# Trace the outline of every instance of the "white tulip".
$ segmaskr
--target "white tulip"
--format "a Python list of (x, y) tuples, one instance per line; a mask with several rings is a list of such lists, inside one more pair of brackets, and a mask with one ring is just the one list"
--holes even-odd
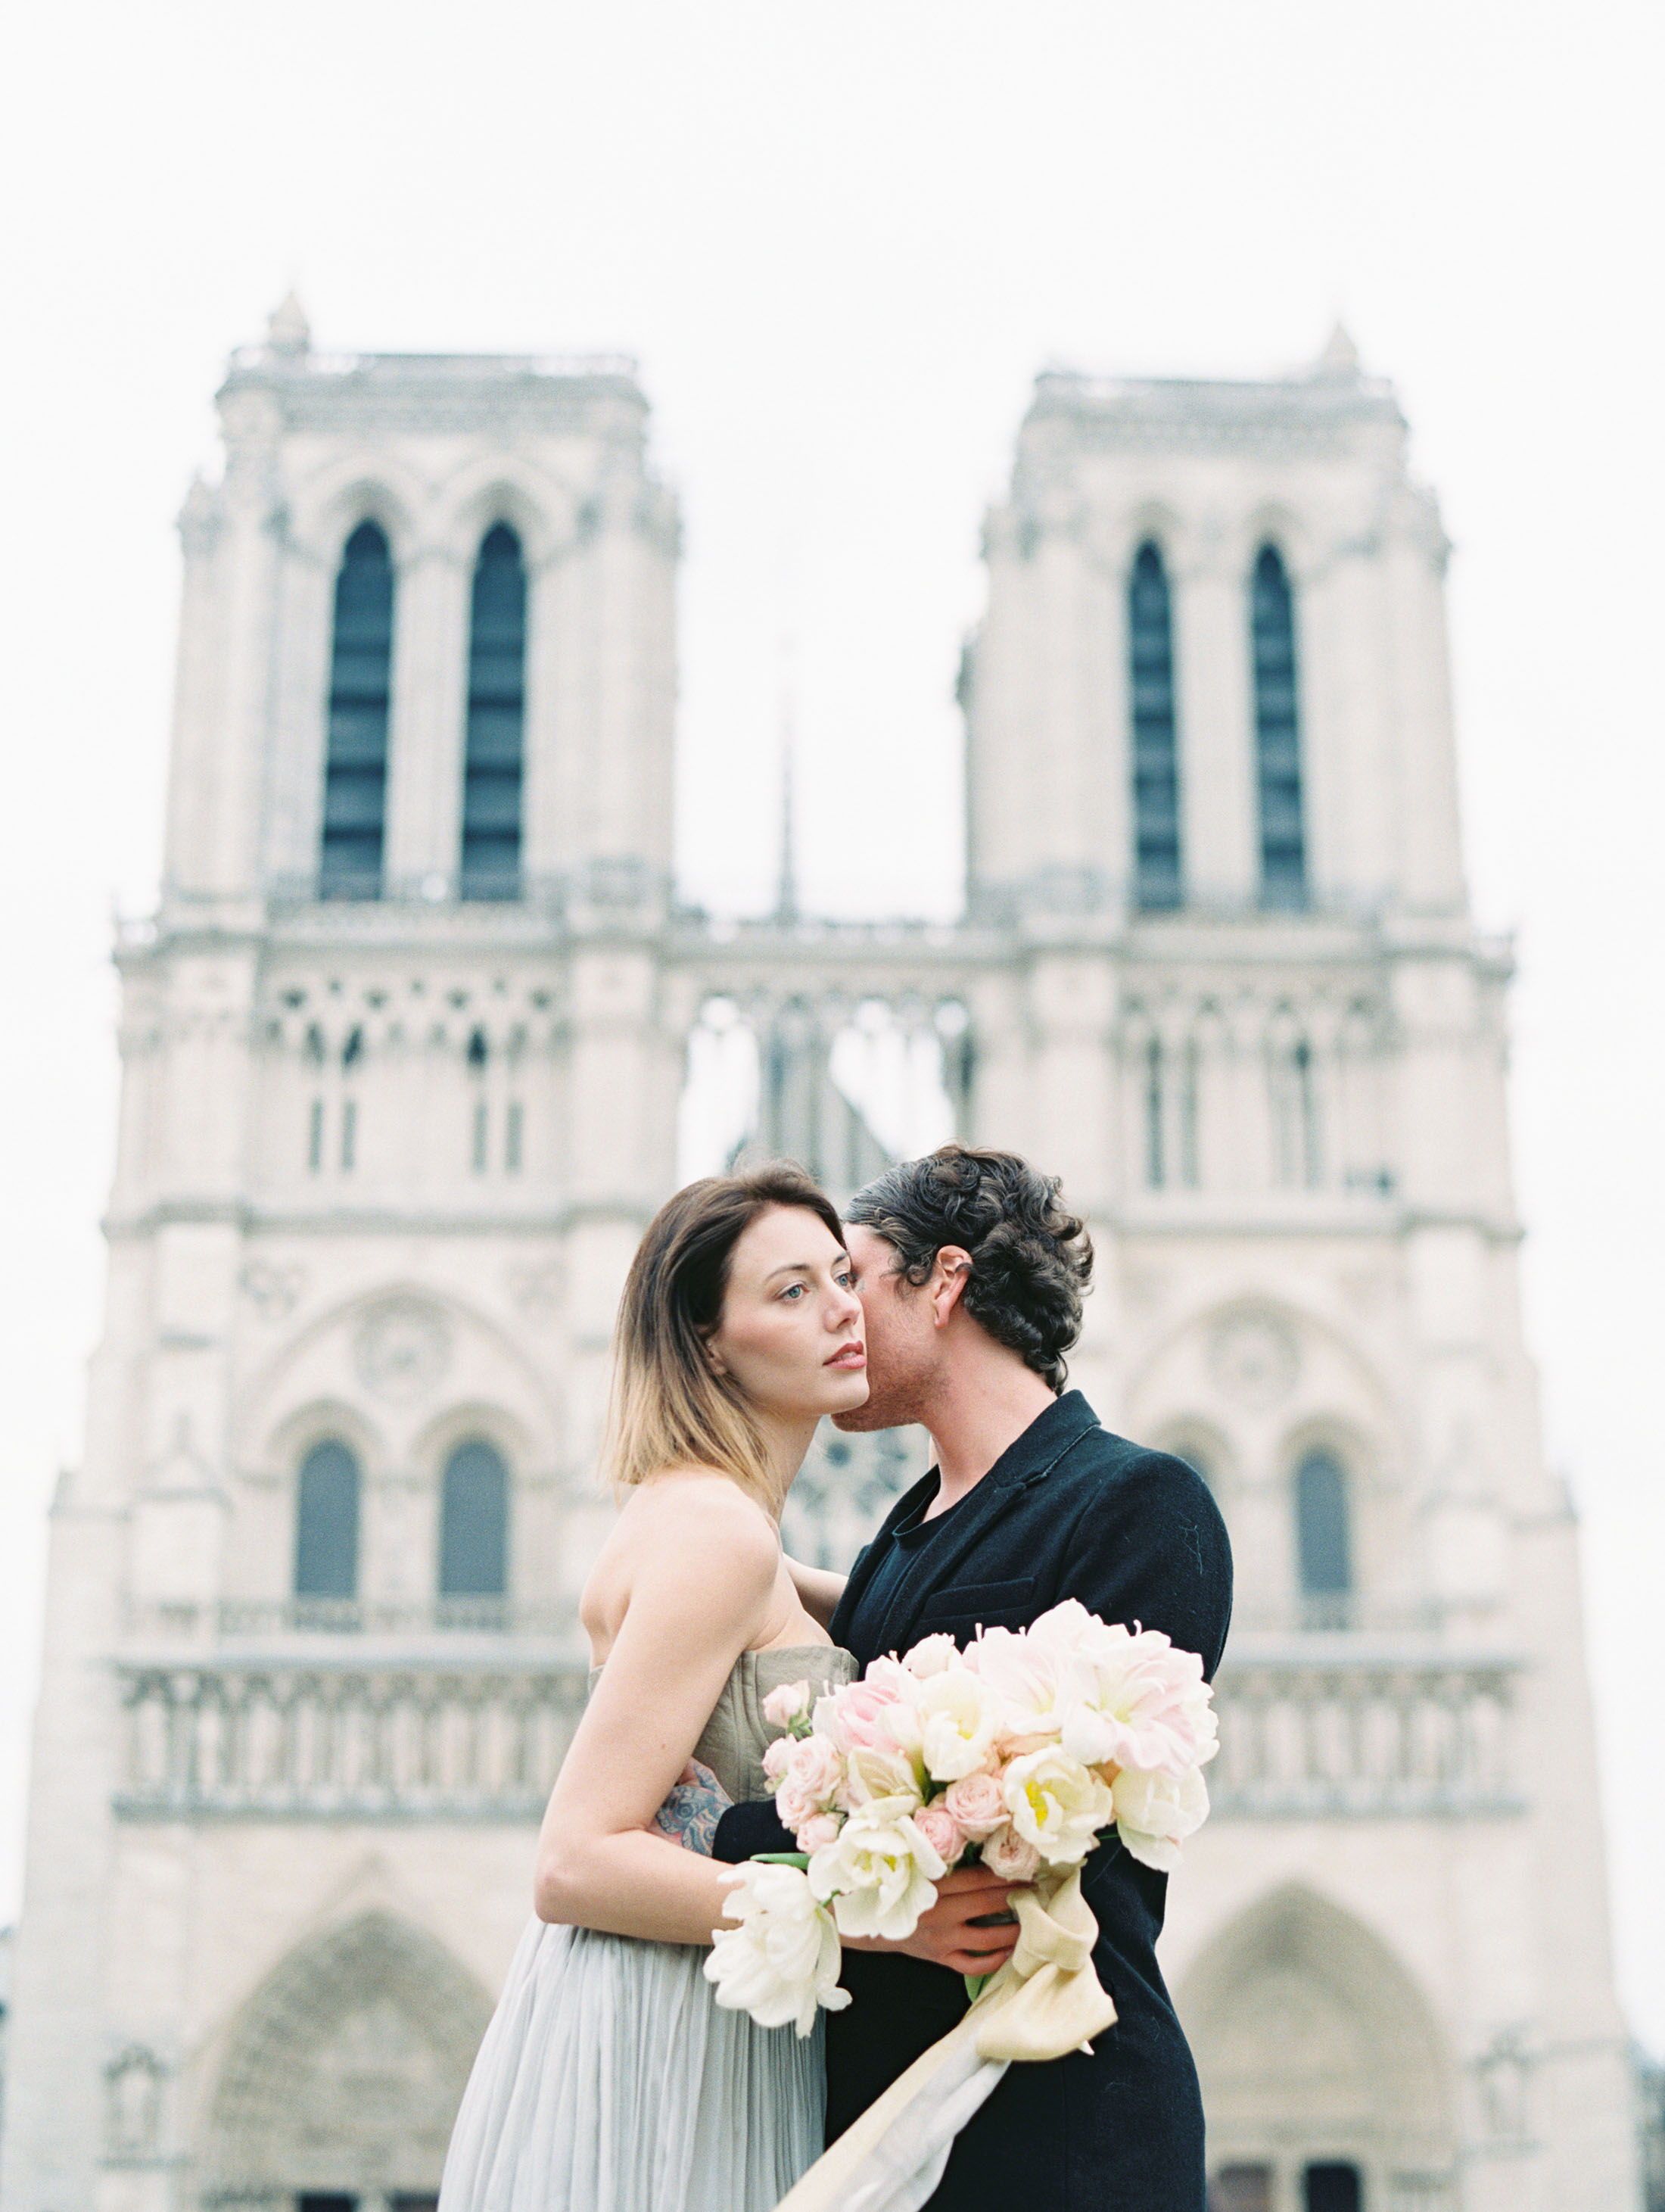
[(945, 1861), (913, 1820), (914, 1800), (899, 1796), (873, 1801), (854, 1810), (836, 1841), (817, 1850), (811, 1859), (808, 1879), (816, 1898), (830, 1901), (839, 1932), (846, 1937), (878, 1936), (893, 1941), (905, 1941), (936, 1899), (935, 1881), (947, 1872)]
[(946, 1784), (974, 1773), (988, 1765), (1000, 1725), (1001, 1710), (987, 1683), (968, 1669), (958, 1668), (933, 1674), (921, 1682), (914, 1703), (920, 1729), (920, 1748), (927, 1771), (934, 1781)]
[(1180, 1779), (1158, 1772), (1122, 1771), (1111, 1785), (1117, 1832), (1129, 1854), (1142, 1863), (1164, 1871), (1172, 1871), (1179, 1863), (1181, 1843), (1202, 1826), (1209, 1812), (1206, 1784), (1200, 1769), (1193, 1766)]
[(702, 1971), (715, 1987), (715, 2002), (725, 2008), (745, 2011), (763, 2027), (793, 2025), (800, 2039), (811, 2033), (817, 2009), (838, 2010), (850, 2003), (849, 1994), (838, 1987), (842, 1953), (831, 1916), (817, 1900), (804, 1872), (795, 1866), (750, 1861), (739, 1870), (725, 1912), (741, 1924), (718, 1931)]

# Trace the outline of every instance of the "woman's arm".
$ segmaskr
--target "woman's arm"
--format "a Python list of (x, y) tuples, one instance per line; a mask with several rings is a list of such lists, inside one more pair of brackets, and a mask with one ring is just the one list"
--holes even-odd
[(787, 1556), (786, 1563), (803, 1606), (822, 1626), (829, 1631), (832, 1617), (843, 1595), (848, 1576), (803, 1565)]
[(725, 1477), (665, 1483), (647, 1507), (641, 1553), (623, 1621), (559, 1773), (540, 1832), (535, 1892), (536, 1911), (543, 1919), (670, 1942), (708, 1943), (724, 1918), (729, 1886), (719, 1864), (651, 1830), (656, 1814), (682, 1775), (737, 1658), (764, 1629), (781, 1556), (766, 1519)]

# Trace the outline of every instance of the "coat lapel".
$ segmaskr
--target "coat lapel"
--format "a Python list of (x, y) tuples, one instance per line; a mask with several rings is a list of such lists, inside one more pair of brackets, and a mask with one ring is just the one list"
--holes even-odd
[[(895, 1590), (873, 1643), (878, 1653), (903, 1650), (905, 1632), (929, 1595), (950, 1583), (960, 1563), (1082, 1437), (1098, 1425), (1096, 1415), (1079, 1392), (1072, 1392), (1036, 1419), (962, 1502), (951, 1510), (951, 1527), (927, 1546)], [(839, 1610), (848, 1623), (854, 1577)], [(867, 1559), (875, 1558), (880, 1548), (877, 1540)]]
[(935, 1492), (936, 1478), (934, 1468), (897, 1498), (871, 1541), (863, 1547), (853, 1568), (828, 1628), (835, 1644), (842, 1644), (854, 1610), (859, 1603), (893, 1528)]

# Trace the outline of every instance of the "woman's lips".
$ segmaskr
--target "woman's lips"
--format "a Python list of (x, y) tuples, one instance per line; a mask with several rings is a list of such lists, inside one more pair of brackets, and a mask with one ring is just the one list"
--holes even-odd
[(851, 1370), (865, 1368), (866, 1363), (865, 1346), (858, 1344), (843, 1347), (823, 1364), (829, 1367)]

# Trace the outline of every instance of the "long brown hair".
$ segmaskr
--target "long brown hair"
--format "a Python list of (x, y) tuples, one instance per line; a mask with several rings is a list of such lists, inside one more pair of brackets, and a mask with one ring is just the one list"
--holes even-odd
[(752, 1222), (772, 1206), (800, 1208), (816, 1215), (842, 1249), (844, 1230), (832, 1202), (802, 1168), (791, 1162), (769, 1162), (737, 1174), (695, 1181), (668, 1200), (652, 1220), (635, 1254), (627, 1279), (615, 1330), (613, 1376), (604, 1462), (611, 1482), (623, 1488), (678, 1465), (714, 1468), (728, 1474), (773, 1513), (779, 1506), (763, 1437), (738, 1388), (711, 1366), (706, 1341), (720, 1321), (734, 1247)]

